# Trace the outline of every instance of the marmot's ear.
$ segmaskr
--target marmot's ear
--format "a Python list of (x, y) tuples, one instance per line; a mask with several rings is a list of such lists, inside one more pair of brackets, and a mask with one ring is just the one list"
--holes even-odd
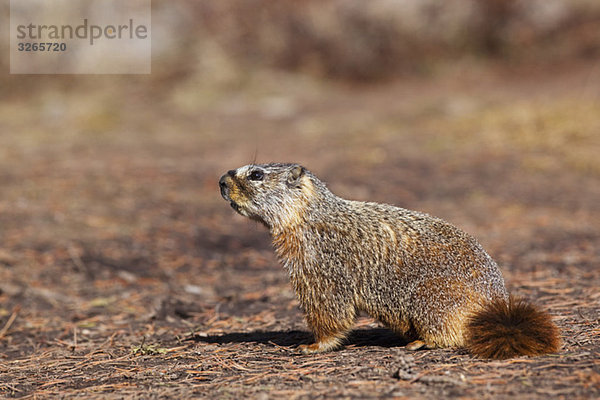
[(301, 178), (304, 174), (305, 170), (304, 167), (300, 166), (301, 165), (295, 165), (290, 171), (287, 183), (288, 183), (288, 186), (295, 187), (297, 187)]

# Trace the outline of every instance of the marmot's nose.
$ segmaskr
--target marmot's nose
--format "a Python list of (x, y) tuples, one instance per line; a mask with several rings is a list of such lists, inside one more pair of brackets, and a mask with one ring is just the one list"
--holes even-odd
[(222, 197), (226, 200), (229, 200), (229, 188), (226, 182), (226, 179), (230, 176), (229, 174), (230, 170), (227, 174), (222, 176), (219, 181), (219, 185)]

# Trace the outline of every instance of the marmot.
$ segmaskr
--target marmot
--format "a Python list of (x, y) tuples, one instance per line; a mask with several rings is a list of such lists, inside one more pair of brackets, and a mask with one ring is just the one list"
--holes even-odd
[(499, 267), (474, 238), (444, 220), (423, 213), (383, 204), (345, 200), (333, 194), (316, 176), (298, 164), (271, 163), (245, 166), (227, 172), (219, 181), (222, 196), (240, 214), (262, 223), (270, 230), (276, 254), (287, 270), (308, 324), (315, 337), (315, 343), (300, 346), (302, 353), (319, 353), (336, 349), (351, 329), (358, 313), (363, 311), (409, 340), (408, 349), (452, 347), (466, 347), (474, 356), (501, 359), (522, 355), (538, 355), (558, 351), (559, 334), (549, 315), (523, 300), (509, 297)]

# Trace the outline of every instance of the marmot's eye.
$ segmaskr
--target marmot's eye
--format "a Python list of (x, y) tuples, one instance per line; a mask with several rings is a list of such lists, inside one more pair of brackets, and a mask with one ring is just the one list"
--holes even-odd
[(264, 173), (260, 170), (254, 170), (249, 174), (248, 178), (249, 180), (258, 181), (262, 180), (264, 176)]

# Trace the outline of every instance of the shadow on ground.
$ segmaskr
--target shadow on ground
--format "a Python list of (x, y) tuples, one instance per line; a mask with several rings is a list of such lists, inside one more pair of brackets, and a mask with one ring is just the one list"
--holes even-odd
[[(285, 347), (312, 343), (314, 337), (309, 332), (293, 330), (291, 331), (275, 331), (265, 332), (261, 331), (249, 332), (236, 332), (219, 335), (200, 336), (196, 335), (187, 340), (213, 344), (223, 344), (246, 343), (269, 344)], [(380, 328), (375, 328), (371, 329), (353, 330), (344, 343), (347, 346), (363, 347), (374, 346), (388, 348), (405, 346), (408, 342), (401, 337), (386, 329)]]

